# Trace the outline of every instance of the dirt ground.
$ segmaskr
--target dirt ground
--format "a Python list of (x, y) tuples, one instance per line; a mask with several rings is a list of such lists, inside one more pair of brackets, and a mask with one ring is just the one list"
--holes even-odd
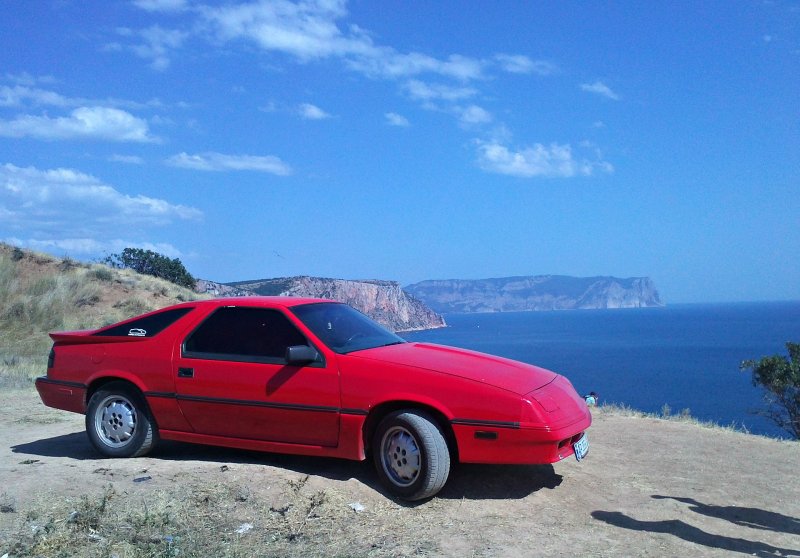
[[(784, 442), (688, 423), (627, 416), (598, 409), (590, 432), (590, 455), (580, 463), (571, 458), (551, 466), (458, 466), (443, 491), (431, 501), (410, 505), (390, 499), (381, 490), (369, 463), (264, 454), (163, 442), (150, 457), (124, 460), (99, 459), (87, 442), (82, 416), (45, 408), (33, 392), (2, 393), (0, 434), (0, 553), (13, 557), (13, 542), (36, 527), (34, 509), (67, 509), (82, 497), (113, 490), (115, 505), (130, 507), (168, 499), (167, 506), (178, 506), (181, 500), (211, 503), (207, 514), (214, 515), (219, 535), (247, 541), (262, 555), (288, 555), (294, 547), (303, 551), (297, 555), (420, 556), (725, 556), (800, 556), (800, 442)], [(214, 499), (210, 487), (232, 496)], [(291, 520), (292, 506), (304, 512)]]

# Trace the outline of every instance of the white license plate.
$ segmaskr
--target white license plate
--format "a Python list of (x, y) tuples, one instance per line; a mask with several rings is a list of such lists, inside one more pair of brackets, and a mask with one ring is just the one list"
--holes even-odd
[(575, 456), (578, 462), (585, 458), (589, 450), (589, 446), (588, 437), (585, 433), (573, 446)]

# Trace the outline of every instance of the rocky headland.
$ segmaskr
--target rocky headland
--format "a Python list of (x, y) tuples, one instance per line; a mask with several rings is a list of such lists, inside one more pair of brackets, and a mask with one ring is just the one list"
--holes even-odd
[(253, 280), (224, 284), (208, 281), (198, 282), (198, 289), (216, 296), (246, 296), (250, 295), (307, 297), (331, 299), (349, 304), (385, 326), (395, 331), (406, 331), (437, 328), (446, 326), (444, 318), (417, 299), (405, 292), (397, 282), (374, 280), (350, 280), (300, 276), (294, 277)]
[(652, 280), (647, 277), (619, 278), (613, 277), (576, 277), (552, 275), (543, 275), (473, 280), (427, 280), (407, 286), (405, 290), (438, 312), (445, 313), (541, 311), (550, 310), (660, 307), (664, 305)]

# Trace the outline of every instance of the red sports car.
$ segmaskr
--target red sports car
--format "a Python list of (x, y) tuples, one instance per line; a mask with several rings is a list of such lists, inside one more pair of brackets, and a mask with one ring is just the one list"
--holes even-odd
[(431, 497), (445, 485), (453, 459), (469, 463), (520, 464), (552, 463), (574, 454), (580, 461), (589, 449), (585, 432), (592, 420), (587, 406), (566, 378), (538, 367), (498, 357), (445, 346), (406, 342), (345, 304), (319, 299), (256, 297), (194, 301), (166, 308), (96, 330), (54, 333), (47, 374), (35, 382), (45, 405), (86, 415), (86, 431), (98, 452), (113, 457), (144, 456), (161, 439), (265, 451), (364, 460), (370, 453), (382, 481), (392, 493), (408, 501)]

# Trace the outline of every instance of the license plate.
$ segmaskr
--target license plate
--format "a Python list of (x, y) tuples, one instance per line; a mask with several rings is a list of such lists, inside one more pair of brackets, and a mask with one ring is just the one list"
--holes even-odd
[(573, 446), (575, 456), (578, 462), (585, 458), (589, 450), (589, 446), (588, 437), (585, 433)]

